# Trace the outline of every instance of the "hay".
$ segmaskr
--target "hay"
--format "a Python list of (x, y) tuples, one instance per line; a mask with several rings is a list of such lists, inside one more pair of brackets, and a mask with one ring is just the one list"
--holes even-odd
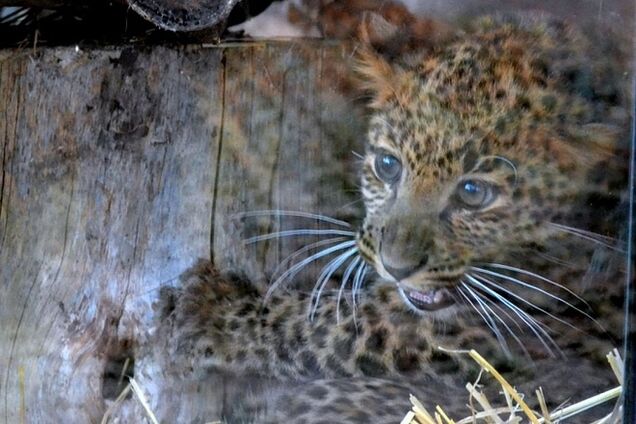
[[(538, 388), (535, 393), (541, 411), (533, 411), (524, 400), (524, 395), (520, 393), (488, 362), (474, 350), (456, 353), (466, 353), (480, 365), (482, 369), (475, 383), (467, 383), (466, 388), (469, 393), (469, 407), (471, 411), (471, 415), (458, 421), (451, 419), (441, 406), (437, 405), (432, 416), (412, 394), (409, 399), (413, 405), (400, 424), (520, 424), (526, 422), (534, 424), (561, 424), (566, 420), (603, 403), (619, 398), (622, 392), (623, 376), (623, 363), (618, 350), (615, 349), (607, 355), (608, 362), (617, 379), (619, 386), (566, 407), (560, 407), (549, 413), (542, 388)], [(490, 374), (501, 385), (505, 406), (495, 408), (479, 388), (479, 381), (484, 373)], [(612, 413), (591, 424), (616, 424), (621, 422), (621, 415), (622, 407), (619, 399)], [(475, 406), (479, 404), (480, 410)]]
[(101, 424), (108, 424), (113, 413), (122, 403), (130, 391), (134, 392), (135, 397), (145, 411), (148, 418), (152, 424), (160, 424), (152, 410), (142, 389), (134, 378), (130, 378), (128, 383), (124, 389), (110, 407), (106, 411), (101, 421)]
[[(412, 406), (400, 423), (405, 424), (521, 424), (525, 422), (536, 424), (563, 424), (568, 419), (597, 406), (620, 397), (622, 393), (624, 371), (622, 358), (616, 348), (606, 356), (610, 366), (619, 384), (617, 387), (566, 407), (560, 407), (549, 413), (542, 388), (538, 388), (535, 393), (541, 411), (533, 411), (524, 400), (524, 395), (516, 390), (490, 363), (474, 350), (466, 351), (454, 351), (458, 353), (466, 353), (482, 367), (481, 371), (474, 383), (467, 383), (466, 388), (469, 394), (468, 406), (471, 411), (471, 415), (457, 421), (452, 419), (439, 404), (431, 415), (418, 399), (414, 395), (409, 395)], [(108, 424), (114, 411), (118, 409), (128, 394), (132, 391), (136, 399), (142, 406), (149, 420), (154, 424), (159, 424), (151, 409), (142, 389), (134, 378), (130, 378), (129, 383), (105, 413), (102, 419), (101, 424)], [(479, 382), (484, 374), (489, 374), (502, 386), (502, 394), (505, 400), (505, 406), (493, 407), (490, 401), (481, 390)], [(622, 405), (619, 399), (612, 413), (589, 424), (621, 424)], [(219, 420), (207, 424), (220, 424)]]

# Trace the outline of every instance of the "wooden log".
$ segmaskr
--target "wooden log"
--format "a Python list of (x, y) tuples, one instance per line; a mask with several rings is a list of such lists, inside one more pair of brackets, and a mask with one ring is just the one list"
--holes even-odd
[[(220, 268), (235, 268), (255, 281), (265, 282), (275, 265), (296, 245), (292, 242), (255, 244), (245, 247), (241, 239), (264, 229), (277, 230), (281, 220), (237, 219), (236, 212), (260, 209), (295, 209), (352, 215), (356, 206), (341, 207), (355, 199), (350, 163), (360, 138), (360, 118), (324, 76), (342, 67), (351, 53), (344, 48), (316, 43), (304, 46), (283, 43), (211, 48), (98, 49), (86, 51), (64, 48), (39, 50), (36, 55), (23, 50), (0, 52), (0, 129), (0, 421), (9, 422), (99, 422), (123, 386), (119, 382), (124, 362), (147, 393), (151, 406), (178, 422), (200, 416), (200, 411), (222, 411), (222, 384), (210, 391), (206, 406), (189, 402), (186, 390), (172, 386), (149, 351), (158, 287), (169, 284), (198, 258), (212, 256)], [(117, 414), (139, 423), (141, 413), (134, 399), (127, 399)]]

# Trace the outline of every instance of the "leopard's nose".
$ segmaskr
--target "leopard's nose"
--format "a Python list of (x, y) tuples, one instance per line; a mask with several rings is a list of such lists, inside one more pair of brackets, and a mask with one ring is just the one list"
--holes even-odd
[(424, 254), (419, 263), (407, 264), (401, 264), (398, 266), (392, 266), (383, 261), (383, 265), (387, 272), (390, 274), (398, 281), (402, 280), (412, 275), (418, 270), (422, 268), (427, 264), (428, 260), (428, 255)]
[(390, 222), (383, 228), (383, 232), (379, 250), (379, 256), (386, 271), (398, 281), (405, 279), (427, 265), (433, 245), (433, 234), (427, 227), (421, 224), (421, 220), (413, 216), (405, 216), (401, 215), (393, 219), (401, 222)]

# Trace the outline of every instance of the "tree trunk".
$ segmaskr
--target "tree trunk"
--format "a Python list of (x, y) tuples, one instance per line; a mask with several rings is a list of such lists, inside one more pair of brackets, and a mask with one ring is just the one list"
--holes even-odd
[[(330, 76), (340, 71), (350, 54), (345, 48), (320, 44), (257, 44), (236, 47), (119, 49), (82, 51), (71, 48), (44, 49), (37, 52), (18, 50), (0, 52), (0, 302), (0, 420), (7, 422), (99, 422), (122, 388), (122, 373), (135, 376), (148, 396), (151, 408), (169, 409), (176, 423), (197, 416), (200, 405), (187, 404), (187, 391), (178, 390), (163, 379), (164, 372), (151, 356), (145, 356), (151, 337), (158, 287), (169, 285), (199, 257), (212, 257), (219, 268), (233, 268), (262, 284), (287, 252), (299, 245), (291, 241), (266, 241), (245, 246), (241, 240), (254, 234), (281, 229), (281, 221), (237, 216), (239, 212), (268, 209), (289, 209), (333, 213), (346, 218), (355, 213), (356, 205), (339, 208), (355, 199), (349, 163), (360, 133), (360, 119), (334, 89)], [(139, 423), (141, 410), (131, 398), (118, 407), (118, 415)], [(208, 403), (222, 409), (222, 390), (213, 390)]]

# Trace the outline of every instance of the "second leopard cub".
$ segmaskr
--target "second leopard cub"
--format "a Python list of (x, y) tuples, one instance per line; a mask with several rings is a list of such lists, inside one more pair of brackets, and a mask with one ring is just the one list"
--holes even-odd
[[(611, 67), (591, 42), (566, 24), (548, 19), (484, 18), (464, 31), (418, 49), (390, 55), (380, 49), (365, 48), (359, 68), (372, 95), (367, 145), (360, 171), (366, 215), (355, 237), (355, 245), (340, 256), (346, 275), (359, 286), (367, 269), (378, 275), (367, 279), (351, 300), (314, 296), (296, 292), (276, 293), (264, 304), (264, 294), (248, 283), (221, 275), (210, 263), (201, 262), (184, 276), (180, 288), (163, 291), (162, 334), (166, 337), (170, 362), (189, 378), (205, 378), (207, 372), (277, 381), (277, 393), (285, 388), (310, 400), (292, 414), (283, 394), (274, 400), (276, 414), (255, 420), (297, 419), (303, 422), (365, 422), (359, 411), (382, 410), (378, 401), (364, 395), (386, 391), (406, 397), (395, 385), (417, 393), (414, 383), (427, 385), (430, 396), (420, 400), (433, 401), (436, 384), (445, 387), (440, 375), (462, 375), (466, 368), (461, 356), (437, 349), (478, 348), (495, 356), (498, 351), (541, 358), (563, 351), (569, 355), (611, 348), (614, 341), (601, 327), (616, 328), (621, 316), (614, 306), (620, 305), (621, 271), (596, 272), (588, 263), (600, 250), (611, 260), (617, 229), (608, 213), (618, 207), (626, 171), (620, 148), (628, 124), (621, 72)], [(330, 398), (324, 391), (337, 391), (345, 380), (355, 385)], [(339, 399), (362, 398), (338, 409), (333, 407)], [(393, 401), (384, 394), (385, 404), (403, 405), (408, 398)], [(402, 417), (388, 414), (385, 422), (396, 422)], [(588, 345), (580, 342), (581, 337), (597, 341)], [(384, 45), (391, 46), (391, 31)]]

